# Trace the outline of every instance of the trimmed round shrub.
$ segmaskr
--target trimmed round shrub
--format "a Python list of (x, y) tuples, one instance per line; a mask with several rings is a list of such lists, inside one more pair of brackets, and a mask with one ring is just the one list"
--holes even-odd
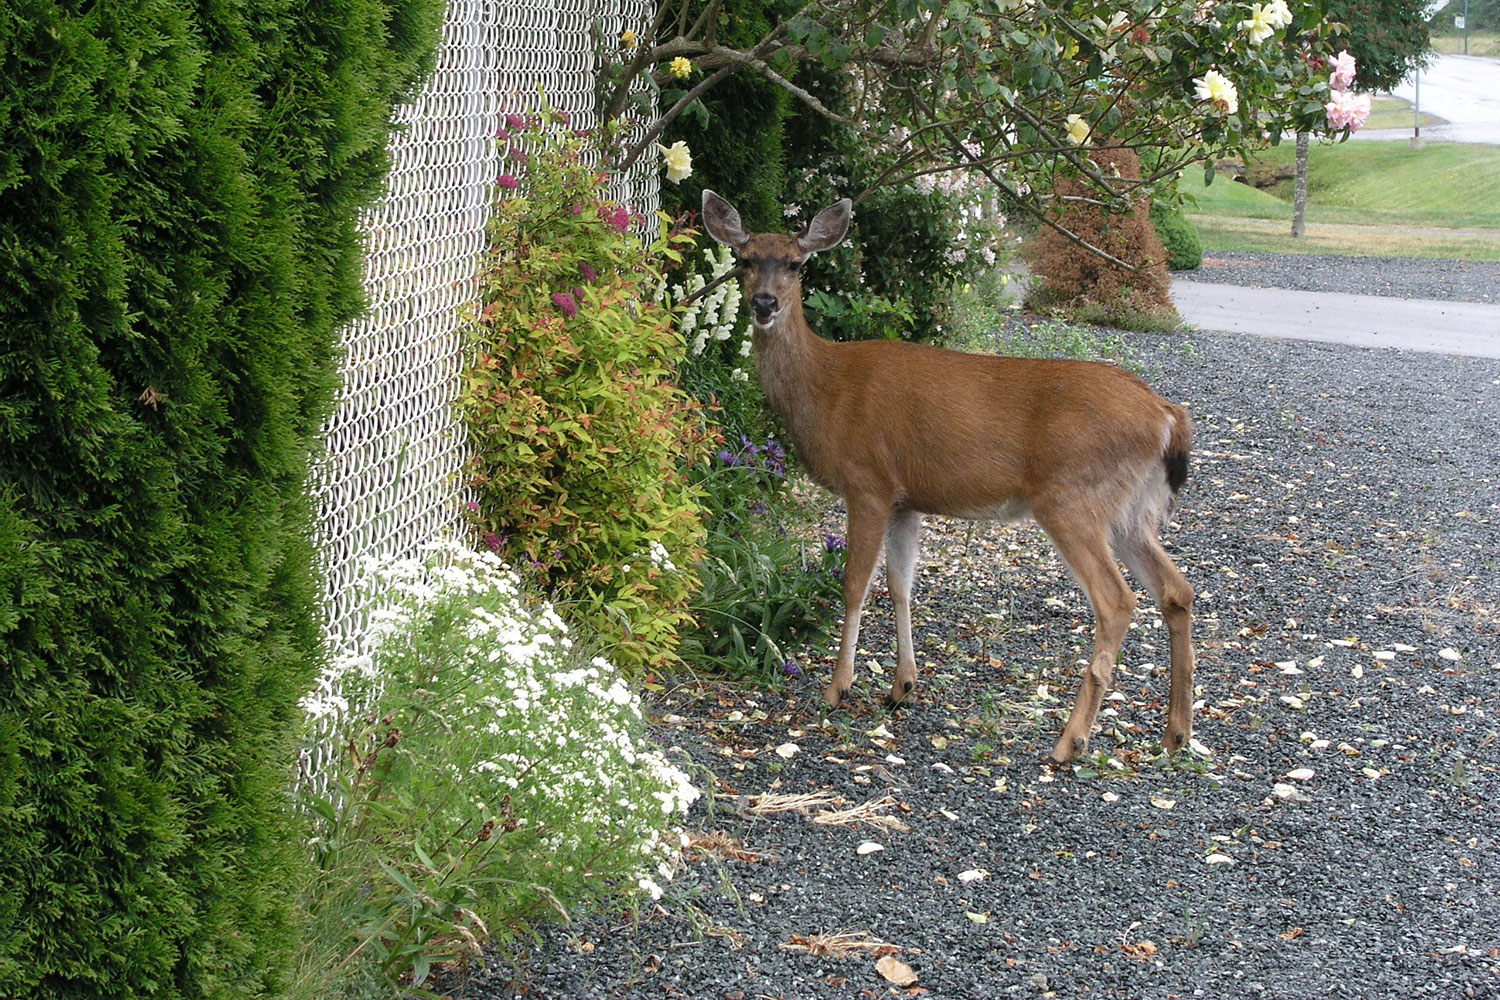
[(1181, 211), (1163, 202), (1158, 201), (1151, 204), (1149, 216), (1156, 233), (1168, 253), (1168, 268), (1174, 271), (1195, 269), (1201, 266), (1203, 257), (1202, 244), (1196, 229)]

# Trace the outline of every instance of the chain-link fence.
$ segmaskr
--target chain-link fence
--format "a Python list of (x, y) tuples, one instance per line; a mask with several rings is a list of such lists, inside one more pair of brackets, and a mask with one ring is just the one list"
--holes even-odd
[[(596, 47), (609, 47), (626, 28), (643, 33), (653, 13), (652, 0), (450, 0), (434, 74), (416, 100), (400, 109), (386, 196), (365, 217), (368, 314), (343, 334), (342, 389), (325, 431), (326, 454), (314, 470), (312, 489), (319, 505), (326, 633), (335, 663), (362, 655), (370, 608), (356, 586), (366, 557), (416, 557), (425, 541), (459, 530), (465, 438), (452, 405), (465, 350), (457, 328), (460, 310), (471, 299), (499, 169), (495, 137), (504, 114), (533, 112), (544, 100), (584, 130), (595, 126)], [(308, 702), (313, 732), (302, 761), (305, 777), (322, 782), (341, 749), (334, 743), (345, 719), (365, 707), (348, 702), (337, 670), (324, 677)], [(642, 156), (640, 164), (611, 187), (614, 198), (651, 218), (658, 204), (659, 187), (652, 158)]]

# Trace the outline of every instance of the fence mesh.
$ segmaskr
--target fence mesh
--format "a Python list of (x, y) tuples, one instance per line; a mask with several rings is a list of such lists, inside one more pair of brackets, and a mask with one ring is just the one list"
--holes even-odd
[[(652, 15), (651, 0), (450, 0), (433, 75), (418, 98), (399, 109), (386, 194), (362, 221), (367, 238), (366, 283), (369, 311), (344, 333), (341, 390), (325, 432), (325, 452), (313, 471), (311, 487), (319, 508), (320, 555), (325, 578), (325, 633), (334, 664), (363, 655), (370, 607), (357, 586), (365, 558), (417, 558), (424, 543), (459, 529), (465, 437), (452, 405), (465, 352), (457, 324), (462, 307), (472, 298), (474, 274), (481, 258), (499, 162), (495, 139), (503, 114), (535, 111), (544, 100), (583, 129), (595, 126), (596, 45), (610, 45), (626, 27), (642, 32)], [(341, 753), (337, 741), (346, 721), (369, 707), (350, 702), (336, 669), (324, 676), (309, 700), (310, 732), (301, 761), (304, 779), (324, 786)], [(612, 197), (652, 219), (660, 194), (653, 159), (645, 157), (627, 176), (613, 180)]]

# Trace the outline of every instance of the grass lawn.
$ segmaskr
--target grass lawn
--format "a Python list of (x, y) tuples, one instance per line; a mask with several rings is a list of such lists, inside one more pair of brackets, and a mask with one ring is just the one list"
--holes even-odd
[[(1500, 57), (1500, 32), (1490, 31), (1469, 31), (1467, 55), (1473, 56)], [(1434, 36), (1432, 40), (1433, 51), (1446, 55), (1464, 54), (1464, 35), (1460, 32), (1452, 35)]]
[[(1415, 123), (1411, 102), (1397, 97), (1386, 96), (1373, 98), (1371, 113), (1363, 128), (1367, 129), (1411, 129)], [(1420, 112), (1420, 123), (1422, 127), (1443, 124), (1445, 120), (1427, 112)]]
[[(1197, 200), (1187, 208), (1208, 249), (1338, 253), (1500, 260), (1500, 147), (1430, 142), (1423, 150), (1411, 150), (1405, 142), (1354, 141), (1331, 145), (1314, 143), (1309, 158), (1307, 238), (1294, 241), (1289, 237), (1292, 181), (1279, 182), (1274, 188), (1260, 190), (1220, 177), (1206, 187), (1196, 171), (1183, 177), (1182, 190)], [(1266, 162), (1279, 166), (1290, 165), (1294, 156), (1293, 143), (1287, 142), (1260, 155)]]

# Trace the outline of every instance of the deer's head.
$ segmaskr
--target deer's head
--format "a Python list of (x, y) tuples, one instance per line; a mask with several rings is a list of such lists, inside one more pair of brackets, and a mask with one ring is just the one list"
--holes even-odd
[(734, 250), (741, 268), (744, 297), (750, 301), (754, 326), (763, 329), (770, 329), (783, 317), (791, 303), (801, 303), (801, 269), (806, 260), (814, 254), (832, 248), (843, 240), (849, 227), (852, 205), (849, 199), (843, 199), (821, 211), (806, 228), (796, 235), (746, 233), (736, 208), (712, 191), (704, 189), (702, 197), (703, 218), (706, 229), (714, 239)]

